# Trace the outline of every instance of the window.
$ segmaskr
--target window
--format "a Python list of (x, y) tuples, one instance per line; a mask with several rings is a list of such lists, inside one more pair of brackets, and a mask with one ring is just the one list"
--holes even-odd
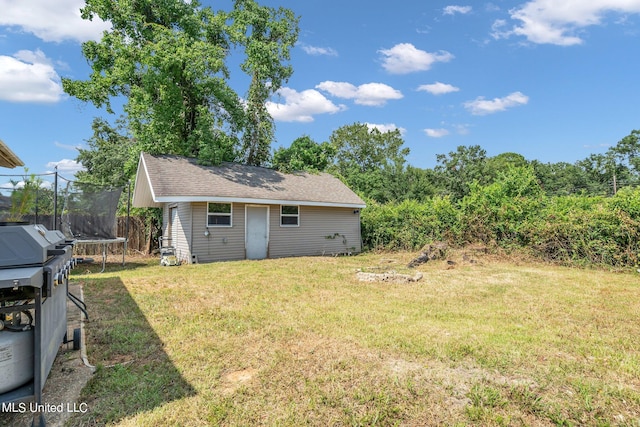
[(281, 205), (281, 226), (299, 226), (299, 206), (291, 205)]
[(207, 216), (207, 226), (216, 227), (228, 227), (232, 226), (232, 212), (231, 203), (208, 203)]

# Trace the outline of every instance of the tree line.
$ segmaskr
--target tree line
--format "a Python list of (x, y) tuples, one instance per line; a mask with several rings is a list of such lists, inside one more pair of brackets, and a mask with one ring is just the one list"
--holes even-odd
[(437, 164), (433, 169), (422, 169), (407, 164), (409, 149), (403, 146), (403, 141), (399, 131), (381, 132), (364, 124), (358, 123), (341, 127), (334, 131), (327, 142), (316, 143), (306, 136), (297, 139), (287, 148), (281, 148), (275, 151), (272, 166), (281, 170), (297, 170), (328, 171), (342, 178), (348, 185), (362, 196), (379, 203), (396, 202), (407, 200), (423, 200), (436, 196), (448, 196), (456, 202), (469, 195), (473, 185), (487, 186), (493, 183), (502, 174), (513, 168), (530, 168), (543, 192), (549, 196), (561, 196), (575, 194), (601, 196), (615, 194), (620, 187), (635, 186), (640, 182), (640, 130), (634, 130), (602, 154), (593, 154), (586, 158), (575, 162), (544, 163), (537, 160), (527, 160), (520, 154), (509, 152), (490, 157), (480, 145), (460, 146), (454, 151), (436, 156)]

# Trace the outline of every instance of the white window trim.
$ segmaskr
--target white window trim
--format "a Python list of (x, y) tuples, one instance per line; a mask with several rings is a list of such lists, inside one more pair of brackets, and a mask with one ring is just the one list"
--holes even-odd
[[(221, 202), (207, 202), (206, 217), (206, 228), (229, 228), (233, 226), (233, 203)], [(209, 204), (230, 204), (230, 214), (222, 213), (209, 213)], [(226, 216), (228, 215), (230, 219), (229, 225), (217, 224), (209, 224), (208, 219), (210, 215)]]
[[(284, 204), (286, 205), (280, 205), (280, 220), (279, 218), (280, 227), (300, 227), (300, 205)], [(296, 206), (299, 212), (295, 215), (291, 214), (283, 214), (283, 207), (285, 206)], [(283, 224), (282, 222), (282, 218), (285, 217), (296, 217), (297, 219), (297, 224)]]

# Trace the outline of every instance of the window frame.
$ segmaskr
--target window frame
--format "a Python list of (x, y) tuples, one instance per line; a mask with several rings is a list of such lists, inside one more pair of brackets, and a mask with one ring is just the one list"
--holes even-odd
[[(300, 205), (280, 205), (280, 227), (300, 227)], [(285, 207), (294, 207), (298, 210), (296, 214), (286, 213), (283, 212)], [(296, 223), (294, 224), (284, 224), (283, 221), (284, 218), (296, 218)]]
[[(227, 227), (233, 227), (233, 203), (229, 202), (207, 202), (207, 206), (206, 215), (207, 213), (206, 222), (206, 228), (214, 227), (212, 228)], [(215, 212), (209, 212), (210, 205), (229, 205), (229, 213)], [(213, 216), (218, 217), (229, 217), (229, 224), (209, 224), (209, 218)]]

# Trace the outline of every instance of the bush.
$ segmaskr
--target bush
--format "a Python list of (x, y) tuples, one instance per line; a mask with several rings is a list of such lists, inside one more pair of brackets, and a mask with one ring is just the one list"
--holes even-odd
[(456, 204), (447, 197), (434, 197), (421, 202), (410, 200), (397, 203), (380, 204), (370, 200), (362, 213), (362, 232), (365, 249), (416, 250), (433, 241), (445, 241), (454, 246), (479, 242), (495, 244), (505, 249), (525, 250), (544, 260), (569, 263), (620, 266), (637, 266), (640, 249), (640, 189), (623, 189), (615, 197), (587, 196), (569, 196), (547, 197), (538, 185), (530, 168), (513, 168), (504, 173), (492, 184), (485, 186), (472, 184), (470, 194)]
[(637, 260), (639, 231), (638, 222), (616, 206), (616, 200), (602, 197), (566, 196), (551, 199), (537, 219), (527, 224), (527, 232), (530, 243), (529, 247), (536, 256), (550, 260), (567, 261), (584, 264), (599, 264), (615, 266), (624, 266), (635, 265)]
[(436, 240), (451, 240), (452, 236), (450, 230), (458, 224), (457, 211), (448, 197), (436, 197), (422, 203), (412, 200), (406, 200), (399, 203), (380, 204), (373, 201), (368, 201), (367, 208), (362, 211), (362, 230), (364, 246), (371, 249), (406, 250), (414, 250), (422, 247), (428, 242)]
[(544, 194), (539, 186), (532, 168), (528, 167), (513, 167), (498, 176), (495, 182), (486, 186), (481, 186), (476, 183), (471, 186), (470, 194), (460, 202), (460, 239), (461, 243), (481, 241), (485, 243), (494, 242), (505, 248), (522, 246), (528, 243), (522, 232), (522, 228), (530, 218), (537, 216), (540, 208), (545, 202)]

